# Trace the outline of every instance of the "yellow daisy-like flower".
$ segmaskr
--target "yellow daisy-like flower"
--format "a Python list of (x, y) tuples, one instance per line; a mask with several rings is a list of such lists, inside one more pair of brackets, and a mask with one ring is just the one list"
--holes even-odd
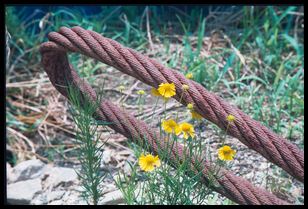
[(158, 96), (158, 97), (162, 96), (156, 88), (152, 88), (151, 91), (152, 95), (154, 96)]
[(185, 84), (183, 84), (182, 87), (183, 90), (188, 90), (189, 88), (189, 86)]
[(233, 158), (236, 153), (236, 151), (231, 148), (232, 147), (225, 145), (227, 146), (224, 146), (218, 149), (218, 156), (220, 160), (228, 161), (233, 160)]
[(174, 134), (179, 135), (181, 132), (180, 126), (173, 120), (171, 118), (170, 120), (166, 120), (162, 121), (162, 127), (165, 132), (170, 133), (176, 133)]
[(229, 114), (226, 119), (228, 120), (226, 121), (233, 122), (235, 120), (235, 116), (234, 116), (230, 114)]
[(203, 118), (200, 114), (192, 110), (191, 112), (192, 118), (198, 120), (202, 120)]
[(189, 135), (193, 138), (194, 138), (195, 134), (195, 133), (193, 125), (190, 124), (186, 122), (183, 123), (179, 125), (181, 130), (182, 133), (183, 131), (183, 135), (185, 139), (188, 139)]
[(163, 97), (168, 98), (172, 97), (172, 96), (176, 95), (176, 92), (174, 83), (168, 84), (170, 83), (163, 83), (159, 85), (158, 91)]
[(145, 156), (146, 155), (142, 154), (141, 155), (139, 158), (139, 165), (142, 170), (146, 172), (150, 172), (154, 170), (156, 166), (157, 167), (160, 167), (161, 165), (160, 159), (159, 159), (158, 155), (154, 157), (153, 155), (149, 154)]
[(117, 88), (122, 92), (124, 89), (125, 91), (125, 86), (122, 85)]
[(194, 105), (192, 103), (188, 103), (187, 108), (191, 110), (193, 109)]
[(189, 73), (184, 76), (188, 79), (192, 79), (193, 78), (193, 74), (191, 73)]
[(139, 95), (144, 95), (145, 93), (145, 91), (144, 90), (140, 90), (136, 93)]

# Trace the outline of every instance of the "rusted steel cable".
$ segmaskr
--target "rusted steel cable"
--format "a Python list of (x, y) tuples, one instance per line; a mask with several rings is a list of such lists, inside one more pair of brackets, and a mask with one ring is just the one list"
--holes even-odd
[[(181, 103), (185, 105), (189, 103), (194, 103), (196, 111), (208, 120), (214, 123), (231, 135), (237, 138), (248, 147), (258, 152), (267, 159), (282, 168), (294, 177), (304, 183), (304, 153), (296, 146), (253, 119), (237, 108), (216, 95), (207, 91), (206, 89), (196, 82), (185, 78), (181, 73), (163, 66), (162, 64), (129, 48), (124, 47), (117, 42), (113, 40), (106, 38), (95, 32), (84, 29), (80, 27), (74, 27), (70, 29), (66, 27), (61, 27), (59, 32), (51, 32), (48, 36), (51, 41), (62, 47), (66, 51), (78, 52), (91, 57), (116, 68), (122, 72), (134, 77), (147, 84), (157, 88), (159, 84), (167, 82), (175, 84), (177, 93), (175, 97), (179, 102), (183, 91), (181, 87), (184, 83), (190, 86), (189, 91), (185, 91)], [(237, 118), (234, 123), (230, 124), (228, 130), (227, 127), (226, 115), (233, 114)]]
[[(96, 93), (87, 82), (81, 79), (69, 63), (68, 60), (65, 48), (62, 47), (52, 42), (48, 42), (41, 45), (40, 51), (42, 55), (42, 62), (44, 69), (47, 73), (51, 82), (58, 91), (68, 99), (68, 86), (71, 85), (79, 90), (83, 96), (80, 100), (88, 98), (94, 102), (97, 98)], [(125, 111), (122, 110), (107, 100), (103, 100), (101, 103), (99, 108), (96, 113), (95, 118), (104, 121), (111, 122), (108, 126), (130, 139), (137, 140), (145, 140), (150, 146), (151, 150), (155, 153), (159, 153), (161, 149), (169, 149), (164, 139), (159, 138), (159, 134), (148, 127), (144, 122), (137, 119)], [(219, 171), (219, 175), (215, 175), (215, 182), (217, 182), (218, 186), (212, 188), (216, 191), (234, 201), (240, 204), (263, 204), (276, 205), (289, 204), (289, 203), (276, 197), (276, 196), (263, 189), (256, 187), (246, 180), (233, 174), (229, 171), (225, 170), (222, 167)], [(191, 170), (202, 171), (204, 179), (204, 183), (209, 182), (209, 173), (213, 170), (213, 166), (207, 160), (203, 163), (201, 168), (197, 166), (194, 157), (191, 162)], [(172, 148), (170, 157), (174, 162), (182, 159), (189, 154), (183, 151), (183, 145), (176, 143)]]

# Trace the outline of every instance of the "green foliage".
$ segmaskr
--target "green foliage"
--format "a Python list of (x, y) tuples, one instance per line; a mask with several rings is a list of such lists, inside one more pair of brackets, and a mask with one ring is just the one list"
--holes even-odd
[(106, 174), (100, 172), (100, 167), (101, 163), (102, 155), (103, 154), (101, 150), (105, 143), (100, 144), (101, 134), (97, 131), (98, 126), (97, 122), (93, 118), (94, 114), (99, 106), (101, 100), (99, 98), (96, 103), (91, 102), (88, 98), (84, 98), (78, 90), (72, 86), (68, 87), (69, 96), (68, 98), (73, 106), (71, 109), (72, 117), (74, 121), (77, 126), (75, 143), (77, 144), (80, 152), (78, 158), (80, 162), (81, 166), (81, 171), (76, 171), (81, 181), (82, 185), (85, 189), (82, 193), (82, 197), (86, 200), (88, 204), (93, 203), (91, 204), (97, 205), (99, 199), (103, 194), (100, 185), (106, 176)]
[[(178, 137), (174, 134), (163, 134), (160, 128), (159, 138), (154, 138), (157, 149), (157, 155), (161, 162), (161, 166), (150, 172), (140, 170), (138, 163), (130, 164), (131, 173), (119, 172), (115, 181), (117, 186), (121, 191), (127, 204), (132, 205), (156, 204), (161, 205), (176, 205), (211, 204), (211, 197), (216, 195), (212, 189), (220, 186), (217, 179), (220, 178), (219, 173), (220, 168), (228, 165), (220, 160), (212, 160), (209, 151), (206, 156), (203, 151), (207, 150), (201, 140), (195, 137), (194, 139), (190, 137), (184, 140)], [(153, 151), (152, 147), (149, 143), (146, 138), (140, 139), (141, 138), (132, 140), (136, 143), (129, 143), (131, 147), (138, 159), (142, 154), (145, 155), (147, 151)], [(206, 160), (214, 164), (204, 175), (205, 164)], [(177, 144), (184, 144), (182, 154), (177, 154)], [(163, 147), (160, 140), (165, 140)], [(164, 114), (164, 118), (166, 119), (166, 114)], [(164, 112), (166, 113), (166, 107)]]
[[(138, 164), (130, 165), (131, 169), (130, 175), (123, 172), (119, 172), (116, 182), (117, 187), (122, 191), (127, 204), (149, 204), (160, 205), (164, 204), (171, 205), (181, 205), (206, 204), (208, 197), (213, 194), (212, 188), (214, 185), (215, 179), (211, 179), (206, 186), (200, 182), (204, 182), (203, 172), (202, 174), (204, 160), (202, 160), (202, 150), (204, 150), (200, 142), (192, 140), (188, 141), (184, 148), (184, 152), (188, 151), (191, 153), (181, 160), (178, 158), (174, 160), (170, 158), (172, 149), (175, 145), (174, 141), (177, 140), (175, 136), (173, 139), (169, 141), (166, 149), (159, 149), (158, 155), (162, 163), (161, 167), (157, 168), (152, 172), (147, 173), (140, 171)], [(140, 146), (132, 144), (131, 145), (135, 152), (135, 155), (139, 157), (143, 151), (142, 147), (147, 147), (147, 145)], [(191, 164), (191, 159), (195, 160), (194, 168), (196, 172), (192, 171)], [(217, 171), (213, 171), (213, 175), (215, 175)]]
[[(296, 31), (292, 30), (291, 24), (294, 24), (295, 19), (291, 12), (298, 11), (299, 7), (290, 6), (288, 7), (242, 7), (243, 14), (242, 19), (237, 26), (238, 35), (231, 35), (230, 39), (236, 49), (238, 49), (246, 60), (245, 66), (233, 49), (225, 48), (212, 48), (213, 53), (203, 58), (193, 51), (187, 37), (184, 38), (184, 58), (181, 66), (187, 66), (189, 70), (184, 73), (192, 72), (194, 75), (194, 80), (200, 83), (213, 92), (219, 92), (222, 87), (227, 89), (225, 97), (230, 95), (232, 100), (245, 112), (253, 115), (255, 119), (260, 120), (266, 125), (272, 128), (279, 133), (290, 139), (298, 137), (302, 139), (303, 129), (299, 128), (304, 124), (300, 121), (294, 126), (292, 124), (295, 118), (303, 117), (304, 105), (304, 84), (303, 80), (304, 76), (303, 37), (301, 33), (293, 35)], [(178, 19), (186, 35), (190, 33), (179, 16)], [(198, 43), (204, 26), (202, 23), (198, 30)], [(224, 62), (223, 67), (219, 67), (216, 63), (221, 63)], [(179, 63), (172, 64), (172, 66), (179, 65)], [(196, 50), (198, 53), (199, 44)]]

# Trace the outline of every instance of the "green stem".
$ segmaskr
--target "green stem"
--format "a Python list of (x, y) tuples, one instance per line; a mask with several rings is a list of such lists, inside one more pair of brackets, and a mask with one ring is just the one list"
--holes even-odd
[(142, 95), (139, 95), (138, 100), (138, 116), (142, 110), (142, 106), (140, 105), (141, 103), (141, 99)]
[(151, 121), (153, 121), (153, 119), (156, 109), (159, 99), (159, 97), (157, 97), (156, 101), (153, 112), (152, 116)]
[[(123, 94), (121, 97), (121, 100), (120, 105), (123, 111), (124, 111), (123, 100)], [(122, 95), (122, 91), (121, 89), (120, 92)]]
[(222, 144), (223, 147), (225, 145), (225, 141), (228, 130), (229, 128), (229, 124), (231, 123), (228, 122), (227, 128), (223, 137)]
[[(291, 117), (288, 124), (289, 128), (289, 131), (288, 138), (291, 139), (293, 130), (293, 126), (291, 126), (291, 121), (293, 121), (293, 118)], [(289, 95), (290, 99), (289, 110), (292, 111), (293, 105), (293, 91), (292, 94), (289, 94), (290, 96)]]
[[(184, 90), (183, 90), (181, 95), (179, 103), (181, 103), (184, 93)], [(176, 122), (178, 122), (178, 112), (180, 111), (177, 111), (176, 118)]]
[(168, 100), (165, 100), (164, 105), (164, 118), (166, 121), (166, 107)]

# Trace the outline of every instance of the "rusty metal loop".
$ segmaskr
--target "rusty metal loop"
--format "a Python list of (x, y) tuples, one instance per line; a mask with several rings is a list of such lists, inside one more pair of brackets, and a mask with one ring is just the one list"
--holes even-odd
[[(70, 29), (66, 27), (61, 27), (59, 32), (51, 32), (48, 36), (50, 41), (49, 48), (53, 42), (53, 47), (57, 47), (63, 51), (77, 52), (93, 58), (114, 67), (124, 73), (136, 78), (145, 83), (153, 87), (157, 88), (159, 84), (167, 82), (175, 84), (176, 88), (177, 94), (174, 98), (180, 101), (180, 95), (184, 94), (181, 103), (186, 106), (189, 103), (194, 103), (196, 111), (206, 119), (214, 123), (224, 130), (227, 130), (229, 134), (237, 138), (251, 149), (255, 150), (271, 162), (282, 168), (291, 175), (302, 182), (304, 182), (304, 153), (298, 147), (287, 140), (276, 134), (269, 129), (253, 119), (237, 108), (216, 95), (207, 91), (205, 88), (198, 83), (188, 79), (183, 75), (177, 71), (165, 67), (160, 63), (129, 48), (124, 47), (117, 42), (113, 40), (106, 38), (95, 32), (87, 30), (77, 26)], [(227, 127), (228, 122), (226, 118), (230, 113), (236, 117), (236, 121)], [(183, 93), (181, 87), (184, 83), (190, 86), (189, 90)], [(49, 45), (46, 43), (45, 48)]]
[[(68, 61), (67, 54), (68, 51), (81, 53), (101, 61), (118, 69), (125, 73), (134, 77), (152, 86), (157, 88), (160, 83), (167, 82), (171, 82), (175, 83), (177, 91), (177, 95), (181, 94), (181, 88), (182, 84), (188, 84), (190, 87), (188, 93), (184, 93), (183, 105), (192, 102), (196, 104), (198, 112), (204, 117), (224, 128), (226, 124), (225, 117), (229, 114), (235, 115), (236, 119), (235, 124), (231, 126), (229, 134), (239, 137), (240, 140), (249, 147), (257, 151), (270, 160), (283, 168), (288, 172), (303, 181), (303, 153), (294, 145), (270, 131), (270, 130), (250, 118), (238, 109), (230, 105), (215, 95), (208, 92), (199, 84), (193, 81), (187, 79), (181, 74), (171, 69), (167, 69), (159, 63), (128, 48), (123, 47), (118, 43), (110, 39), (105, 38), (95, 32), (85, 30), (79, 27), (70, 28), (62, 27), (58, 33), (52, 31), (49, 35), (50, 42), (46, 42), (41, 45), (40, 50), (42, 57), (42, 62), (44, 69), (48, 75), (51, 82), (58, 91), (68, 98), (67, 85), (72, 84), (91, 100), (95, 101), (97, 97), (95, 92), (88, 83), (80, 78)], [(102, 102), (97, 113), (98, 119), (113, 122), (109, 126), (116, 131), (131, 139), (146, 139), (151, 146), (152, 150), (157, 153), (160, 148), (165, 149), (164, 140), (161, 139), (156, 132), (151, 129), (143, 122), (138, 120), (125, 111), (123, 111), (107, 100)], [(217, 180), (221, 186), (215, 190), (239, 204), (289, 204), (265, 190), (254, 186), (246, 180), (223, 169), (221, 171), (222, 177)], [(188, 153), (182, 153), (183, 148), (179, 143), (172, 150), (172, 158), (185, 156)], [(206, 179), (212, 165), (208, 162), (205, 162), (203, 172)], [(268, 151), (273, 148), (272, 152)]]

